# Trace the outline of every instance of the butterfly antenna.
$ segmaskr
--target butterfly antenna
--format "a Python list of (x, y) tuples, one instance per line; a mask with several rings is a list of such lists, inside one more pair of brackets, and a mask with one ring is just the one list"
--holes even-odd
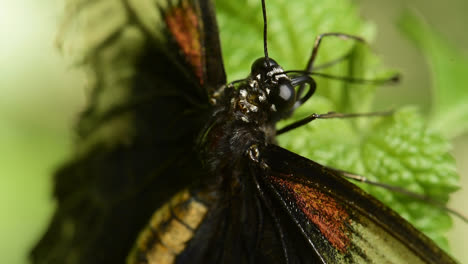
[(399, 74), (395, 74), (389, 77), (384, 78), (372, 79), (366, 79), (356, 78), (348, 76), (337, 76), (319, 72), (308, 71), (298, 70), (291, 70), (278, 73), (274, 74), (275, 76), (281, 74), (287, 74), (291, 73), (298, 74), (322, 77), (327, 79), (341, 81), (349, 83), (360, 84), (364, 85), (365, 84), (384, 85), (399, 83), (401, 78)]
[(371, 185), (383, 188), (393, 192), (399, 193), (408, 196), (426, 203), (438, 208), (453, 215), (457, 217), (466, 223), (468, 223), (468, 217), (457, 211), (444, 205), (443, 203), (428, 196), (419, 194), (400, 187), (382, 183), (372, 181), (363, 176), (332, 168), (327, 167), (337, 172), (344, 177), (349, 179)]
[(264, 29), (263, 35), (264, 41), (264, 55), (267, 60), (269, 66), (268, 54), (267, 41), (267, 22), (266, 7), (265, 0), (262, 0), (262, 11), (263, 15)]

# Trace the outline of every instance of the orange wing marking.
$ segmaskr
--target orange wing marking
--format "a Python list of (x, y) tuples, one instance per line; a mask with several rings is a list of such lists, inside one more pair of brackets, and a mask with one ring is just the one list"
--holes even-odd
[(192, 6), (186, 2), (184, 0), (179, 7), (175, 7), (168, 12), (165, 19), (169, 29), (180, 47), (183, 53), (192, 67), (201, 84), (203, 84), (203, 75), (202, 52), (200, 30), (200, 24), (197, 18), (196, 12)]
[(309, 220), (316, 225), (325, 237), (336, 249), (342, 253), (346, 253), (347, 249), (351, 244), (351, 240), (347, 224), (351, 222), (349, 215), (339, 203), (329, 195), (326, 194), (318, 190), (296, 182), (292, 182), (281, 178), (272, 177), (273, 181), (282, 188), (286, 188), (293, 197), (297, 205)]

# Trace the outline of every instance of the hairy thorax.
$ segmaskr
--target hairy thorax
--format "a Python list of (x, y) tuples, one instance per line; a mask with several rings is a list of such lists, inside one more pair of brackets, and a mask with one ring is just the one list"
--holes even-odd
[(263, 145), (274, 142), (275, 130), (275, 120), (269, 119), (269, 113), (275, 108), (267, 101), (268, 96), (266, 91), (259, 89), (256, 80), (249, 79), (237, 87), (230, 85), (224, 87), (216, 94), (212, 98), (215, 105), (212, 118), (213, 122), (208, 125), (203, 132), (200, 139), (202, 154), (202, 160), (207, 161), (208, 168), (212, 170), (218, 170), (224, 165), (235, 164), (247, 155), (250, 148), (257, 145)]

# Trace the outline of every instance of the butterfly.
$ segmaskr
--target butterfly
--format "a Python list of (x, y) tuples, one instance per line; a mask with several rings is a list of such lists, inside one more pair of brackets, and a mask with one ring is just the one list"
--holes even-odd
[[(96, 71), (89, 107), (82, 114), (77, 129), (79, 138), (77, 155), (56, 173), (54, 194), (59, 204), (47, 231), (32, 252), (33, 263), (186, 263), (456, 263), (429, 239), (386, 206), (342, 177), (339, 171), (321, 165), (291, 152), (276, 145), (276, 122), (287, 117), (312, 96), (316, 88), (314, 79), (302, 71), (288, 72), (266, 54), (254, 62), (248, 78), (227, 84), (214, 9), (209, 0), (158, 0), (156, 6), (133, 1), (100, 1), (95, 3), (81, 2), (74, 9), (93, 8), (104, 12), (89, 24), (104, 23), (103, 32), (96, 33), (85, 45), (85, 62)], [(136, 65), (133, 70), (127, 70), (126, 64)]]

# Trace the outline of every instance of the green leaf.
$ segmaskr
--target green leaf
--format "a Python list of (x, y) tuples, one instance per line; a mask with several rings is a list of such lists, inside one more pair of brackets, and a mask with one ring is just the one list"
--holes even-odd
[[(319, 33), (334, 32), (344, 32), (362, 36), (369, 40), (373, 38), (375, 32), (373, 24), (363, 22), (358, 17), (358, 11), (356, 7), (351, 1), (335, 0), (321, 0), (312, 2), (303, 0), (297, 1), (280, 1), (267, 1), (268, 29), (268, 41), (269, 55), (286, 69), (303, 69), (311, 53), (315, 38)], [(263, 56), (263, 23), (260, 0), (215, 1), (223, 51), (223, 57), (229, 80), (244, 78), (249, 73), (251, 64), (255, 59)], [(346, 54), (353, 45), (353, 41), (345, 41), (335, 38), (324, 40), (324, 42), (318, 57), (318, 64), (332, 60)]]
[[(363, 139), (360, 150), (363, 164), (362, 169), (359, 173), (375, 180), (395, 186), (399, 186), (416, 193), (423, 194), (438, 200), (447, 202), (449, 193), (458, 189), (458, 176), (453, 158), (448, 154), (452, 146), (437, 133), (427, 128), (421, 116), (413, 108), (405, 108), (390, 118), (383, 119), (374, 125), (369, 135)], [(451, 226), (451, 218), (445, 213), (439, 212), (435, 208), (417, 201), (410, 197), (399, 195), (388, 195), (378, 196), (381, 191), (369, 186), (360, 185), (375, 196), (381, 198), (386, 204), (395, 205), (394, 209), (437, 242), (443, 248), (448, 249), (448, 244), (442, 234), (449, 230)]]
[[(457, 189), (457, 177), (454, 161), (448, 153), (451, 145), (434, 131), (427, 128), (425, 120), (412, 108), (405, 108), (390, 117), (370, 118), (317, 120), (278, 137), (280, 145), (308, 158), (329, 166), (363, 175), (373, 180), (403, 187), (418, 193), (429, 195), (446, 202), (449, 193)], [(296, 70), (303, 69), (311, 52), (315, 37), (320, 33), (331, 32), (340, 32), (362, 36), (370, 42), (374, 34), (374, 28), (372, 24), (361, 19), (357, 7), (350, 0), (321, 0), (315, 1), (298, 0), (294, 1), (267, 1), (267, 13), (269, 21), (268, 41), (269, 55), (287, 70)], [(217, 13), (219, 21), (224, 60), (230, 81), (246, 77), (249, 73), (251, 64), (256, 58), (263, 56), (262, 16), (260, 1), (217, 1)], [(317, 92), (309, 101), (298, 109), (292, 118), (279, 123), (279, 127), (314, 113), (325, 113), (331, 111), (351, 113), (372, 111), (373, 99), (376, 87), (372, 85), (359, 85), (317, 78)], [(390, 70), (384, 68), (377, 56), (371, 54), (369, 47), (347, 40), (331, 38), (323, 41), (316, 65), (347, 55), (346, 60), (322, 72), (339, 76), (349, 76), (369, 79), (389, 77)], [(396, 194), (377, 187), (360, 185), (365, 189), (391, 207), (436, 241), (443, 248), (447, 249), (445, 233), (451, 226), (451, 219), (446, 213), (408, 197)]]
[(408, 11), (399, 19), (399, 25), (401, 29), (405, 34), (417, 47), (423, 53), (427, 60), (432, 73), (433, 87), (433, 98), (431, 126), (450, 138), (454, 138), (468, 131), (468, 90), (468, 57), (434, 30), (418, 16)]

